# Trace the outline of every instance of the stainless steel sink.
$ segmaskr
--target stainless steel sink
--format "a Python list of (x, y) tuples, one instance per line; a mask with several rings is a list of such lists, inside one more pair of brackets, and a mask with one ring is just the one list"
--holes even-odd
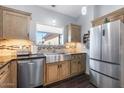
[(46, 63), (58, 62), (63, 61), (70, 60), (71, 59), (71, 55), (64, 53), (46, 53), (44, 54), (46, 57)]

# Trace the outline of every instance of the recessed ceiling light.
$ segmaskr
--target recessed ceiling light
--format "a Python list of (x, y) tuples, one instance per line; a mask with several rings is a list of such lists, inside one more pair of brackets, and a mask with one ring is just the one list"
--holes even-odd
[(85, 6), (83, 7), (82, 7), (81, 11), (82, 15), (86, 15), (87, 13), (87, 7)]
[(56, 25), (56, 20), (54, 18), (52, 21), (52, 25)]

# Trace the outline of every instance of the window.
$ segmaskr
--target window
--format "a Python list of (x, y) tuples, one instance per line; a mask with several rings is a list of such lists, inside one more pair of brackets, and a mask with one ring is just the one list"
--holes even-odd
[(45, 25), (37, 24), (36, 27), (37, 31), (36, 32), (36, 44), (39, 45), (62, 45), (63, 43), (63, 28), (54, 27)]

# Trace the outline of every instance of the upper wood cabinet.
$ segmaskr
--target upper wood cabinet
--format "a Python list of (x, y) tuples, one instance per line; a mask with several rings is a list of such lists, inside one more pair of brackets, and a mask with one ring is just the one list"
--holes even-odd
[(64, 30), (64, 43), (73, 42), (81, 42), (81, 27), (78, 25), (72, 24), (70, 24), (66, 26)]
[(122, 9), (119, 9), (110, 13), (103, 16), (97, 18), (92, 21), (92, 27), (93, 27), (104, 24), (106, 19), (111, 22), (113, 21), (120, 20), (123, 22), (124, 22), (124, 8), (120, 8)]
[(25, 12), (12, 9), (1, 6), (0, 7), (0, 39), (29, 39), (30, 23), (31, 16), (30, 15), (32, 14), (28, 13)]

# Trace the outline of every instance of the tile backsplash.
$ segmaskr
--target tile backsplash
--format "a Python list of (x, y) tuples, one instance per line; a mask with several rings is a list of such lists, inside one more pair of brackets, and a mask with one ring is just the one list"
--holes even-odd
[(72, 53), (81, 52), (85, 52), (85, 48), (83, 44), (79, 43), (67, 43), (64, 45), (42, 45), (38, 46), (38, 53), (52, 53), (50, 52), (54, 53), (52, 52), (57, 53)]
[(0, 40), (0, 56), (4, 56), (13, 55), (17, 55), (15, 54), (19, 51), (25, 50), (26, 51), (30, 51), (31, 49), (31, 47), (33, 44), (31, 41), (27, 40), (11, 39), (7, 40)]
[[(35, 46), (31, 41), (27, 40), (20, 40), (14, 39), (10, 39), (8, 40), (0, 40), (0, 56), (16, 55), (18, 54), (16, 53), (21, 53), (23, 50), (24, 54), (26, 52), (32, 53), (34, 52), (32, 52), (32, 47)], [(36, 52), (35, 53), (52, 53), (50, 52), (54, 53), (52, 52), (57, 53), (72, 53), (81, 52), (85, 52), (85, 48), (83, 44), (79, 43), (67, 43), (64, 45), (43, 45), (37, 46), (36, 45), (37, 49), (35, 48), (33, 48), (34, 51), (36, 49)]]

